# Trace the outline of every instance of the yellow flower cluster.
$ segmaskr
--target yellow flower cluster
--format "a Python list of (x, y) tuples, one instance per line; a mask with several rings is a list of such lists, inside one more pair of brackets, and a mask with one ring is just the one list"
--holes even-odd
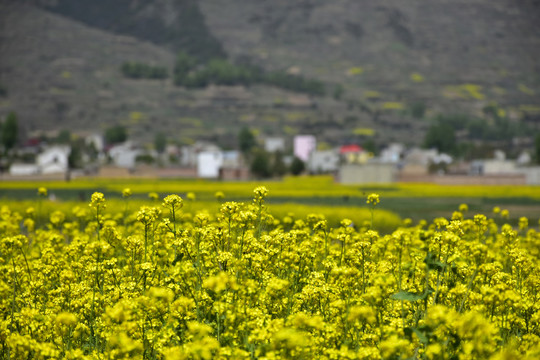
[(368, 196), (366, 203), (368, 204), (377, 205), (380, 201), (379, 195), (374, 193), (373, 193), (369, 195)]
[[(163, 200), (164, 214), (154, 201), (133, 211), (126, 205), (123, 212), (106, 211), (103, 193), (93, 193), (89, 207), (78, 206), (68, 213), (56, 208), (40, 217), (33, 208), (21, 214), (3, 205), (0, 211), (0, 359), (403, 359), (407, 358), (430, 359), (538, 359), (540, 354), (540, 233), (531, 219), (520, 218), (516, 227), (506, 223), (501, 209), (496, 220), (481, 214), (471, 215), (463, 204), (449, 219), (439, 217), (431, 223), (406, 221), (392, 232), (382, 233), (371, 224), (359, 224), (344, 218), (335, 228), (324, 214), (275, 216), (266, 205), (267, 187), (256, 187), (252, 203), (226, 202), (195, 214), (186, 212), (196, 196), (186, 196), (190, 201), (184, 209), (181, 196), (168, 194)], [(380, 197), (372, 193), (367, 200), (373, 213)]]

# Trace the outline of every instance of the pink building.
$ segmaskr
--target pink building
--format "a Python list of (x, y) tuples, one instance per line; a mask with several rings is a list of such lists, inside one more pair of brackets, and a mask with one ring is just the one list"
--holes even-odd
[(302, 161), (307, 162), (312, 151), (316, 150), (316, 138), (311, 135), (299, 135), (294, 137), (294, 155), (302, 160)]

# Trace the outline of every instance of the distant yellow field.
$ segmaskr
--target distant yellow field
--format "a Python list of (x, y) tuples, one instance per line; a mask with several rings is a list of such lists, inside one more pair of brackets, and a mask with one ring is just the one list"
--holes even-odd
[(478, 197), (497, 198), (525, 197), (533, 199), (540, 199), (540, 186), (492, 185), (456, 185), (449, 186), (433, 184), (351, 185), (343, 185), (336, 183), (331, 176), (317, 176), (315, 177), (288, 177), (282, 180), (271, 181), (227, 182), (204, 180), (115, 179), (76, 179), (69, 182), (58, 181), (42, 182), (0, 182), (0, 190), (15, 189), (33, 189), (39, 186), (44, 186), (52, 190), (57, 189), (94, 189), (98, 188), (104, 191), (121, 192), (123, 188), (129, 187), (136, 194), (142, 194), (151, 192), (164, 193), (183, 193), (192, 192), (199, 196), (208, 197), (221, 190), (227, 197), (249, 197), (251, 191), (255, 186), (264, 185), (268, 187), (271, 197), (334, 197), (338, 196), (363, 197), (368, 193), (375, 192), (386, 198), (393, 197), (459, 197), (474, 198)]

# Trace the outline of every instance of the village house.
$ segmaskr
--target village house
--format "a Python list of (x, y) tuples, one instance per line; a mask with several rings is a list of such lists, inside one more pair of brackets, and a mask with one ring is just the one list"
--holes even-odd
[(503, 151), (495, 150), (493, 159), (487, 159), (475, 160), (471, 163), (470, 174), (473, 175), (492, 175), (513, 174), (517, 173), (517, 163), (514, 161), (506, 159), (506, 155)]
[(245, 166), (243, 157), (241, 152), (233, 150), (234, 151), (227, 151), (223, 152), (223, 160), (221, 168), (219, 170), (219, 180), (245, 180), (249, 179), (250, 175), (249, 167)]
[(131, 141), (127, 141), (123, 143), (116, 145), (112, 147), (108, 150), (108, 155), (114, 165), (124, 168), (129, 168), (131, 169), (135, 167), (137, 157), (145, 152)]
[(44, 174), (58, 174), (67, 173), (69, 166), (69, 157), (71, 149), (70, 146), (64, 145), (55, 145), (53, 146), (47, 147), (41, 152), (36, 155), (34, 163), (15, 163), (10, 166), (9, 170), (9, 174), (15, 176), (24, 176)]
[(381, 162), (390, 163), (395, 163), (395, 164), (399, 163), (402, 158), (404, 151), (405, 153), (405, 148), (403, 144), (399, 143), (392, 143), (382, 150), (380, 154), (380, 158)]
[(294, 155), (306, 163), (309, 159), (310, 153), (316, 149), (316, 140), (315, 136), (311, 135), (296, 135), (293, 140), (294, 148)]
[(336, 148), (331, 150), (313, 151), (310, 155), (307, 164), (307, 168), (308, 172), (312, 174), (331, 173), (337, 172), (339, 168), (340, 162), (340, 157), (339, 152)]
[(185, 167), (198, 167), (198, 154), (202, 152), (218, 152), (222, 150), (216, 145), (212, 143), (203, 141), (198, 141), (191, 145), (183, 146), (180, 150), (180, 166)]
[(42, 174), (64, 173), (68, 170), (69, 164), (69, 157), (71, 150), (70, 146), (64, 145), (57, 145), (46, 148), (42, 153), (37, 155), (36, 162)]
[(373, 155), (366, 151), (360, 146), (355, 144), (351, 144), (349, 145), (344, 145), (340, 147), (339, 152), (341, 159), (342, 164), (363, 164), (367, 162)]
[(340, 183), (345, 184), (385, 184), (394, 183), (397, 179), (397, 165), (390, 163), (386, 163), (373, 159), (362, 164), (358, 163), (342, 164), (339, 170), (338, 178)]
[(201, 178), (210, 178), (217, 179), (220, 174), (220, 170), (223, 164), (224, 160), (223, 152), (219, 150), (209, 150), (197, 153), (197, 176)]
[(285, 139), (282, 137), (268, 137), (264, 139), (264, 148), (266, 152), (273, 153), (279, 151), (284, 152), (285, 150)]

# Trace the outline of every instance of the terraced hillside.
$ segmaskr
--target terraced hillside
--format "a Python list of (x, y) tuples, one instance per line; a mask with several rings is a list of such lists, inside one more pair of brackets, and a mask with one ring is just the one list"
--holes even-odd
[[(470, 116), (485, 116), (487, 107), (515, 123), (525, 123), (532, 129), (538, 126), (540, 111), (540, 65), (536, 60), (540, 54), (540, 25), (535, 20), (540, 12), (539, 2), (532, 0), (514, 2), (507, 0), (485, 1), (360, 1), (346, 0), (330, 2), (317, 0), (256, 2), (246, 0), (216, 1), (96, 1), (76, 4), (72, 1), (26, 1), (0, 0), (0, 116), (16, 110), (25, 131), (68, 129), (95, 130), (117, 123), (129, 124), (132, 137), (149, 140), (157, 130), (165, 131), (180, 142), (203, 138), (227, 142), (245, 124), (265, 134), (313, 133), (332, 143), (363, 139), (374, 132), (377, 143), (403, 139), (410, 143), (421, 143), (429, 118), (440, 113), (461, 113)], [(255, 65), (268, 72), (276, 70), (325, 82), (325, 96), (307, 95), (263, 84), (246, 86), (210, 86), (192, 89), (174, 85), (172, 74), (178, 50), (199, 58), (199, 67), (212, 58), (226, 57), (231, 63)], [(171, 76), (165, 80), (142, 79), (135, 80), (124, 77), (119, 69), (127, 60), (166, 67)]]

